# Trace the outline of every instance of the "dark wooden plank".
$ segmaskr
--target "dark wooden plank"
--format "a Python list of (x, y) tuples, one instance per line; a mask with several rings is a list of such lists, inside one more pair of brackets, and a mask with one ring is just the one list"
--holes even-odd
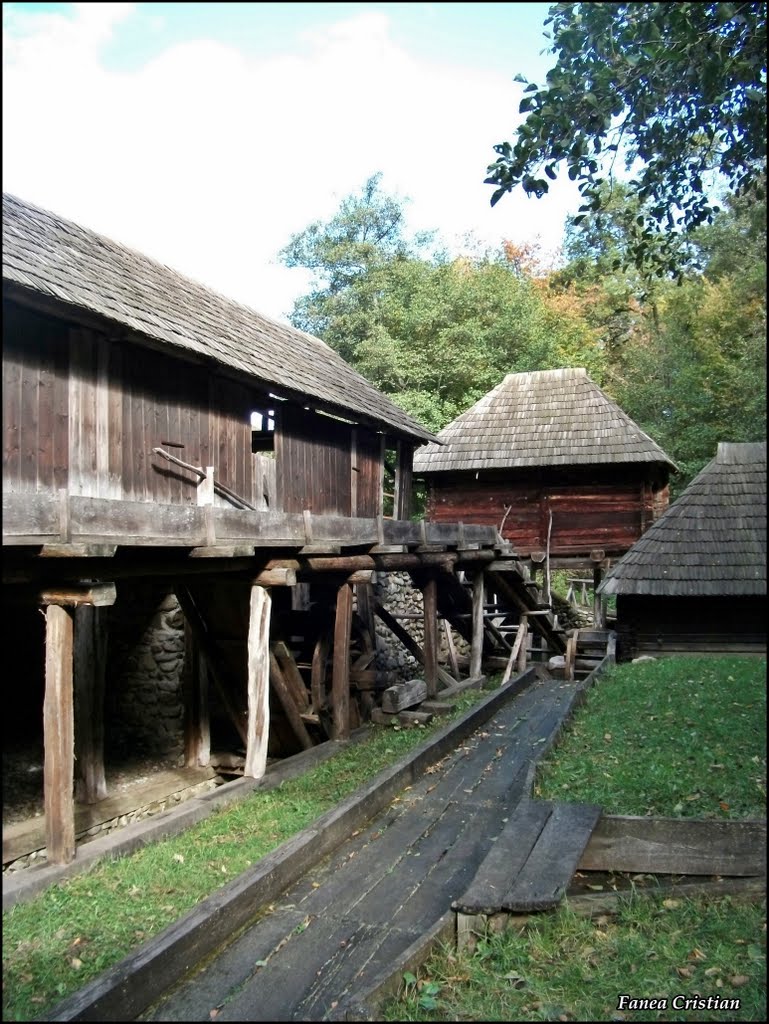
[(531, 853), (502, 899), (501, 907), (509, 911), (522, 912), (550, 909), (559, 903), (567, 889), (601, 812), (601, 808), (595, 805), (559, 803), (555, 805)]
[(472, 601), (472, 634), (470, 660), (470, 676), (474, 677), (480, 674), (482, 670), (482, 658), (484, 634), (484, 627), (483, 608), (485, 597), (485, 580), (482, 572), (477, 572), (473, 578)]
[(91, 605), (82, 605), (75, 609), (74, 636), (75, 748), (76, 764), (76, 798), (80, 803), (92, 804), (104, 799), (107, 794), (104, 760), (104, 707), (107, 640), (106, 620), (102, 608)]
[(553, 810), (553, 803), (541, 801), (523, 800), (515, 810), (482, 863), (466, 892), (453, 903), (453, 909), (470, 914), (489, 914), (498, 912), (502, 909), (503, 899), (526, 862)]
[(207, 766), (210, 761), (210, 725), (208, 695), (208, 674), (205, 660), (188, 621), (185, 618), (184, 627), (185, 651), (182, 678), (182, 683), (184, 698), (184, 723), (185, 767)]
[(294, 703), (300, 712), (309, 710), (309, 700), (306, 686), (292, 653), (284, 642), (278, 641), (272, 644), (272, 649), (292, 697)]
[(52, 864), (68, 864), (75, 858), (74, 806), (73, 794), (74, 772), (73, 652), (73, 612), (58, 605), (50, 605), (46, 610), (45, 693), (43, 715), (44, 743), (44, 794), (47, 860)]
[(598, 822), (579, 863), (579, 869), (599, 871), (644, 872), (658, 874), (752, 876), (766, 874), (766, 821), (696, 820), (634, 816), (603, 816)]
[(433, 576), (425, 582), (422, 589), (423, 599), (424, 629), (424, 670), (428, 696), (436, 697), (438, 688), (438, 630), (437, 607), (437, 579)]

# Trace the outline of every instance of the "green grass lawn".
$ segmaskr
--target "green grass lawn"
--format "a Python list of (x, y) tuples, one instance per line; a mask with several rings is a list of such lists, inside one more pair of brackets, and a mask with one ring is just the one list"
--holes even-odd
[[(766, 1019), (766, 904), (741, 903), (735, 899), (680, 899), (638, 887), (620, 902), (618, 915), (586, 919), (571, 912), (567, 903), (556, 912), (544, 914), (523, 934), (510, 932), (483, 940), (471, 955), (443, 948), (417, 974), (405, 976), (401, 996), (382, 1007), (384, 1020), (552, 1021), (567, 1020), (757, 1021)], [(766, 660), (747, 657), (677, 657), (616, 667), (600, 679), (537, 774), (537, 797), (600, 803), (607, 813), (716, 818), (765, 818), (766, 787)], [(643, 1010), (619, 1007), (620, 994), (665, 1001), (667, 1005)]]

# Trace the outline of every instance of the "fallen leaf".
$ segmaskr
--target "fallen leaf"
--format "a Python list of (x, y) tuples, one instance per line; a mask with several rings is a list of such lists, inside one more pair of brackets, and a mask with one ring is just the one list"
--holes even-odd
[(73, 969), (78, 970), (83, 966), (82, 960), (76, 957), (74, 957), (70, 960), (70, 964)]
[(707, 955), (698, 948), (696, 947), (688, 953), (688, 960), (703, 960), (707, 959)]
[(180, 863), (184, 863), (184, 857), (182, 854), (176, 853), (173, 857), (174, 861)]
[(678, 909), (681, 905), (680, 901), (672, 898), (667, 898), (662, 901), (662, 906), (667, 909)]
[(729, 979), (732, 986), (737, 987), (744, 985), (750, 981), (750, 977), (743, 975), (734, 975)]
[(719, 806), (722, 810), (726, 811), (730, 809), (730, 804), (724, 801), (720, 801)]
[(612, 739), (612, 735), (610, 732), (606, 732), (603, 737), (605, 741), (610, 742)]
[(687, 967), (677, 967), (676, 970), (680, 977), (691, 977), (694, 973), (694, 969), (691, 967), (685, 966)]

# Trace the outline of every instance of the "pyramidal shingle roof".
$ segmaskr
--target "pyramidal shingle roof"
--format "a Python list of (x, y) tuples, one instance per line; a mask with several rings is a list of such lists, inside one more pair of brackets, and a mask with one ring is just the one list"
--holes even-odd
[(629, 418), (589, 377), (584, 367), (508, 374), (501, 383), (437, 434), (441, 444), (432, 443), (415, 453), (414, 470), (420, 473), (450, 472), (454, 471), (637, 462), (658, 462), (677, 468), (660, 447)]
[(3, 280), (22, 288), (99, 315), (145, 337), (202, 356), (266, 383), (285, 396), (305, 396), (424, 441), (435, 437), (382, 394), (320, 339), (267, 317), (131, 249), (4, 192), (3, 199)]
[(716, 456), (610, 571), (599, 589), (606, 595), (619, 594), (675, 596), (767, 595), (766, 502), (766, 442), (754, 443), (720, 443)]

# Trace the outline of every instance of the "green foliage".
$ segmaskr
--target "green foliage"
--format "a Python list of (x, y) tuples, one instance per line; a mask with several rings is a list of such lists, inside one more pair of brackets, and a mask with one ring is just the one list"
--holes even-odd
[(766, 104), (766, 3), (673, 3), (559, 3), (551, 6), (546, 22), (551, 28), (551, 52), (556, 58), (544, 88), (528, 82), (519, 109), (527, 117), (517, 131), (514, 144), (503, 142), (494, 147), (499, 158), (489, 166), (486, 182), (495, 186), (491, 205), (516, 186), (537, 197), (545, 195), (563, 164), (583, 195), (580, 219), (604, 208), (617, 159), (624, 161), (631, 194), (640, 206), (635, 220), (627, 224), (628, 256), (645, 275), (681, 274), (677, 231), (688, 231), (712, 219), (717, 211), (707, 181), (714, 170), (736, 195), (765, 184)]
[[(411, 415), (437, 431), (499, 383), (506, 373), (584, 364), (599, 380), (604, 372), (603, 356), (579, 306), (556, 302), (520, 258), (520, 250), (510, 245), (501, 252), (454, 259), (439, 255), (424, 259), (408, 249), (400, 234), (404, 220), (396, 213), (398, 202), (369, 187), (361, 197), (349, 197), (328, 224), (315, 224), (294, 238), (283, 256), (291, 266), (304, 265), (318, 274), (318, 287), (294, 306), (293, 324), (319, 336)], [(380, 225), (381, 249), (369, 243), (371, 224)]]

